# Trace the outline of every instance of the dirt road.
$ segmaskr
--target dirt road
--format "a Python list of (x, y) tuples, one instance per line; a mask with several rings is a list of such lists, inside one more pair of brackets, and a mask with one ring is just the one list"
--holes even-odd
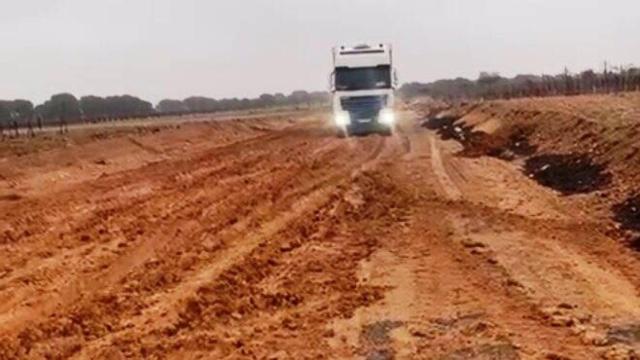
[(468, 158), (454, 156), (460, 145), (419, 126), (419, 117), (406, 111), (395, 135), (337, 139), (325, 125), (325, 114), (171, 126), (134, 133), (118, 133), (1, 159), (0, 173), (0, 358), (95, 359), (153, 358), (268, 359), (633, 359), (640, 342), (640, 263), (633, 252), (608, 236), (600, 220), (576, 208), (573, 198), (561, 197), (524, 176), (514, 164), (488, 157)]

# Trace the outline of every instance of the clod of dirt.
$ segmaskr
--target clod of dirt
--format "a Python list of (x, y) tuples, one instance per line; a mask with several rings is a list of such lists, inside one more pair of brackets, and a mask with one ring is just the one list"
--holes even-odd
[(629, 325), (610, 329), (607, 334), (607, 338), (610, 343), (616, 343), (633, 344), (640, 343), (640, 324), (633, 324)]
[(366, 359), (369, 360), (392, 360), (396, 357), (393, 351), (389, 349), (382, 349), (380, 350), (376, 350), (372, 351), (367, 355)]
[[(612, 209), (614, 213), (614, 220), (621, 224), (624, 229), (640, 231), (640, 194), (635, 194), (628, 198), (623, 202), (619, 204), (614, 205)], [(638, 243), (640, 246), (640, 241), (633, 241)]]
[(547, 353), (544, 358), (547, 360), (571, 360), (571, 359), (565, 356), (559, 354), (553, 353)]
[(448, 354), (441, 358), (443, 360), (472, 360), (470, 359), (479, 360), (516, 360), (520, 358), (514, 346), (510, 344), (486, 344), (476, 347), (471, 347), (458, 350)]
[(371, 324), (367, 325), (362, 329), (361, 336), (366, 342), (373, 344), (384, 344), (390, 341), (389, 332), (398, 327), (402, 326), (403, 322), (396, 321), (384, 320)]
[(560, 192), (564, 195), (568, 195), (580, 193), (586, 193), (598, 190), (609, 184), (611, 180), (611, 174), (606, 171), (606, 166), (601, 164), (594, 163), (591, 158), (584, 154), (544, 154), (546, 155), (535, 156), (528, 159), (525, 164), (525, 173), (542, 185), (549, 187)]
[(620, 344), (616, 344), (605, 351), (601, 356), (602, 359), (607, 360), (636, 360), (640, 358), (637, 352), (632, 348), (626, 345)]
[(361, 341), (368, 349), (366, 352), (366, 360), (388, 360), (396, 358), (393, 350), (389, 348), (389, 342), (391, 341), (389, 334), (391, 331), (403, 325), (403, 323), (399, 321), (384, 320), (369, 324), (363, 327), (360, 335)]

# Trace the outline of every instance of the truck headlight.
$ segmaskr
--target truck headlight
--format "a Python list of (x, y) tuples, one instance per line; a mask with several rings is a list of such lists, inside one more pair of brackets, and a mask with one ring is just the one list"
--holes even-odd
[(335, 125), (343, 127), (346, 126), (350, 124), (350, 117), (349, 113), (345, 111), (340, 111), (342, 112), (336, 112), (334, 116)]
[(392, 109), (386, 109), (380, 110), (379, 118), (379, 122), (385, 125), (392, 126), (395, 122), (395, 115)]

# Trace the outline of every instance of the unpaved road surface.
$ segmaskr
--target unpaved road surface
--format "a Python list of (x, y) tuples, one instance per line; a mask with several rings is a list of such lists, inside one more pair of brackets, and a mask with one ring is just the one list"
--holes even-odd
[(395, 135), (338, 139), (326, 127), (325, 114), (211, 123), (194, 123), (130, 133), (109, 134), (18, 155), (4, 154), (0, 169), (0, 359), (110, 359), (143, 358), (194, 359), (631, 359), (640, 340), (640, 263), (634, 253), (607, 235), (599, 220), (576, 207), (571, 198), (561, 197), (524, 176), (514, 164), (488, 157), (466, 158), (454, 155), (460, 147), (419, 126), (421, 118), (406, 111)]

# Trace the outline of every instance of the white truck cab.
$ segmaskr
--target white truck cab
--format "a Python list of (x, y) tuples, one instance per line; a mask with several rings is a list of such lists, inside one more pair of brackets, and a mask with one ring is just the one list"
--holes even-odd
[(334, 118), (334, 123), (341, 135), (360, 134), (365, 134), (373, 132), (380, 132), (388, 135), (392, 133), (395, 124), (394, 103), (394, 93), (397, 86), (397, 81), (393, 67), (391, 45), (385, 44), (363, 44), (351, 47), (341, 46), (333, 48), (333, 71), (331, 75), (331, 88)]

